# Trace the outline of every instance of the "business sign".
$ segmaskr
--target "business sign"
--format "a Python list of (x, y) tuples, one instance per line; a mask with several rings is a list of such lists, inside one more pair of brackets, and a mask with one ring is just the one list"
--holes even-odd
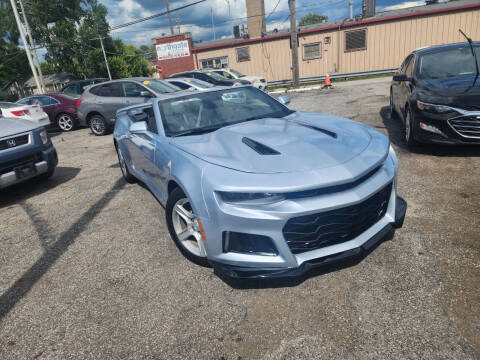
[(156, 45), (156, 49), (157, 55), (158, 60), (166, 60), (190, 56), (190, 53), (188, 41), (184, 40), (185, 41), (181, 41), (163, 44)]

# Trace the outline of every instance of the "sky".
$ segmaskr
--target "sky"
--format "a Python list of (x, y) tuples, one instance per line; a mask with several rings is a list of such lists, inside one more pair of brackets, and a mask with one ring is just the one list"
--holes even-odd
[[(216, 38), (232, 37), (232, 25), (247, 23), (246, 14), (245, 0), (208, 0), (204, 2), (171, 14), (176, 33), (178, 20), (181, 32), (191, 32), (195, 41), (204, 41), (213, 40), (214, 36), (212, 26), (212, 12)], [(108, 9), (107, 19), (112, 27), (137, 19), (165, 11), (165, 0), (100, 0)], [(168, 17), (166, 15), (111, 32), (114, 38), (121, 38), (125, 43), (138, 45), (151, 45), (151, 39), (162, 35), (170, 33)], [(307, 13), (312, 12), (328, 16), (330, 21), (343, 19), (349, 15), (349, 0), (296, 0), (297, 20)], [(288, 0), (264, 0), (267, 19), (267, 30), (289, 28), (288, 9)], [(423, 0), (417, 1), (394, 0), (376, 0), (376, 12), (421, 5), (425, 4)], [(194, 0), (169, 0), (170, 10), (194, 2)], [(353, 0), (354, 15), (361, 14), (362, 0)]]

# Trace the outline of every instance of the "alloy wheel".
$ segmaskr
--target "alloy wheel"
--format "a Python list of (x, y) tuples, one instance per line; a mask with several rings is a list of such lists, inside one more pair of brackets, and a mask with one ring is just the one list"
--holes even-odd
[(206, 255), (200, 228), (198, 221), (192, 210), (189, 200), (186, 198), (182, 198), (175, 203), (172, 213), (172, 222), (177, 238), (185, 249), (192, 254), (199, 257), (206, 257)]
[(91, 128), (93, 132), (97, 135), (102, 135), (105, 131), (105, 125), (102, 119), (96, 117), (91, 120)]
[(66, 114), (63, 114), (59, 116), (58, 123), (59, 128), (63, 131), (70, 131), (73, 129), (74, 125), (73, 118)]

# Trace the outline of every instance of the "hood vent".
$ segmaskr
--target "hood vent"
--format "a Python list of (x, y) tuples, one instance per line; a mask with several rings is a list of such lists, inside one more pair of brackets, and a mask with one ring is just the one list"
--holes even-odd
[(251, 148), (259, 154), (262, 155), (278, 155), (281, 153), (265, 145), (251, 139), (247, 137), (242, 137), (242, 142)]
[(336, 139), (339, 136), (335, 132), (318, 127), (311, 125), (310, 124), (291, 119), (289, 121), (299, 125), (307, 127), (317, 131), (319, 131), (331, 137)]

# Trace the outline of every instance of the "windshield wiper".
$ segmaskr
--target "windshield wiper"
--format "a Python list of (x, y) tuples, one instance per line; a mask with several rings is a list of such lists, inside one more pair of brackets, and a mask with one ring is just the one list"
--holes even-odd
[(474, 58), (476, 71), (476, 75), (472, 84), (466, 91), (470, 90), (475, 84), (479, 76), (479, 68), (477, 56), (472, 43), (472, 39), (467, 36), (460, 28), (459, 31), (466, 39), (470, 47), (472, 54)]
[(176, 133), (172, 135), (171, 136), (171, 137), (175, 137), (193, 135), (198, 135), (207, 133), (215, 131), (224, 126), (214, 126), (216, 127), (201, 128), (191, 129)]

